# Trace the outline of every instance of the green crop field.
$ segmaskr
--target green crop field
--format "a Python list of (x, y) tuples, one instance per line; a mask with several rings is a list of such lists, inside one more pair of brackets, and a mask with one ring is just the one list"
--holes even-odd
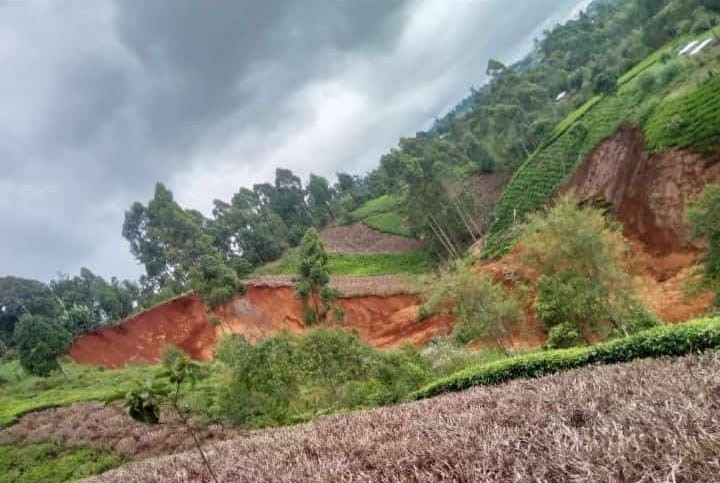
[[(510, 245), (508, 229), (518, 222), (522, 222), (527, 214), (543, 209), (560, 186), (567, 181), (595, 147), (610, 136), (624, 123), (631, 123), (643, 128), (647, 139), (648, 151), (654, 152), (670, 147), (679, 147), (705, 151), (712, 150), (720, 144), (720, 79), (715, 77), (715, 69), (718, 65), (717, 54), (710, 49), (698, 58), (671, 59), (672, 65), (664, 64), (660, 61), (664, 53), (671, 52), (688, 39), (684, 38), (656, 52), (632, 69), (620, 79), (617, 92), (611, 95), (594, 97), (561, 121), (548, 138), (516, 171), (496, 206), (487, 246), (489, 255), (501, 255)], [(657, 79), (652, 91), (642, 88), (639, 82), (645, 75)], [(676, 70), (671, 77), (666, 73), (671, 69)]]
[[(149, 365), (129, 366), (123, 369), (107, 370), (102, 368), (79, 365), (65, 360), (63, 367), (68, 376), (56, 373), (46, 379), (30, 375), (23, 371), (18, 362), (0, 364), (0, 427), (10, 425), (25, 413), (51, 407), (65, 406), (82, 401), (102, 401), (123, 393), (153, 377), (159, 369), (155, 366)], [(200, 381), (197, 392), (199, 398), (204, 397), (206, 390), (218, 382), (213, 377)]]
[[(410, 251), (412, 252), (365, 254), (330, 254), (328, 267), (331, 275), (342, 276), (365, 276), (399, 274), (420, 274), (430, 272), (433, 266), (433, 259), (429, 253), (421, 251)], [(270, 263), (258, 268), (253, 274), (254, 276), (271, 275), (290, 275), (298, 272), (297, 250), (290, 250), (283, 259)]]
[(62, 448), (54, 443), (40, 443), (21, 446), (0, 445), (0, 477), (4, 483), (60, 483), (80, 480), (121, 465), (124, 461), (122, 457), (90, 448)]
[(405, 216), (402, 211), (403, 197), (399, 196), (384, 195), (371, 200), (350, 213), (351, 220), (363, 222), (372, 228), (385, 233), (409, 237), (412, 237), (412, 233), (404, 224)]

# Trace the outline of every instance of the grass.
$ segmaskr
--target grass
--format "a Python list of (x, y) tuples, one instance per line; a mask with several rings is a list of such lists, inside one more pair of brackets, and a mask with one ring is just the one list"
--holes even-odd
[[(107, 370), (97, 367), (84, 366), (70, 362), (62, 362), (67, 375), (56, 373), (47, 378), (42, 378), (30, 375), (23, 371), (16, 361), (0, 365), (0, 379), (5, 381), (0, 387), (0, 427), (12, 424), (21, 416), (26, 413), (52, 407), (66, 406), (80, 401), (102, 401), (126, 392), (132, 387), (153, 377), (158, 370), (157, 366), (147, 365), (129, 366), (122, 369)], [(213, 385), (218, 384), (214, 375), (198, 384), (196, 395), (198, 405), (205, 405), (199, 401), (209, 395)]]
[(401, 196), (384, 195), (367, 202), (349, 214), (352, 221), (361, 221), (372, 228), (385, 233), (408, 237), (412, 237), (412, 233), (404, 224), (405, 216), (402, 211), (402, 205), (405, 199)]
[[(329, 270), (332, 276), (365, 276), (399, 274), (420, 274), (430, 272), (433, 266), (433, 259), (429, 253), (422, 251), (413, 251), (409, 252), (370, 254), (329, 254)], [(253, 272), (253, 276), (272, 275), (289, 275), (298, 273), (297, 250), (291, 250), (280, 260), (266, 264)]]
[(466, 368), (449, 376), (438, 379), (410, 395), (410, 399), (422, 399), (449, 392), (459, 391), (478, 385), (492, 385), (519, 378), (531, 378), (592, 364), (606, 364), (631, 361), (635, 359), (647, 357), (675, 356), (720, 347), (720, 316), (677, 325), (666, 325), (643, 331), (633, 335), (585, 347), (537, 352), (513, 357)]
[(629, 122), (645, 129), (649, 150), (654, 151), (671, 146), (708, 150), (716, 147), (720, 142), (720, 81), (708, 78), (718, 63), (713, 53), (718, 47), (708, 49), (703, 58), (674, 60), (682, 71), (665, 85), (657, 85), (652, 92), (647, 92), (639, 86), (639, 74), (648, 71), (656, 75), (665, 67), (659, 61), (663, 54), (684, 41), (680, 40), (656, 52), (620, 79), (618, 91), (612, 95), (594, 97), (559, 123), (549, 138), (525, 160), (512, 177), (495, 208), (487, 246), (487, 254), (493, 256), (502, 254), (512, 243), (509, 229), (518, 222), (522, 222), (527, 214), (544, 209), (558, 188), (567, 181), (595, 147), (616, 132), (623, 123)]
[(4, 483), (59, 483), (80, 480), (121, 465), (125, 461), (122, 457), (105, 452), (89, 448), (80, 448), (64, 449), (53, 443), (43, 443), (18, 446), (0, 445), (0, 477)]
[(645, 130), (648, 148), (652, 152), (657, 152), (670, 147), (690, 148), (702, 151), (713, 151), (720, 143), (720, 78), (710, 78), (705, 83), (691, 91), (679, 97), (674, 98), (658, 107), (649, 119)]

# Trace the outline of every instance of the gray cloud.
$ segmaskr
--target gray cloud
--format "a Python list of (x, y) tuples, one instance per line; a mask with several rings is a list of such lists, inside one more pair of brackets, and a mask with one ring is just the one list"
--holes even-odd
[(207, 211), (213, 198), (227, 198), (241, 186), (269, 179), (277, 165), (289, 167), (305, 176), (311, 171), (330, 176), (337, 170), (364, 171), (376, 165), (379, 156), (404, 135), (412, 135), (481, 82), (488, 57), (509, 61), (519, 58), (542, 27), (563, 19), (586, 0), (387, 1), (221, 0), (209, 4), (192, 0), (0, 4), (0, 60), (5, 68), (0, 80), (0, 205), (0, 273), (48, 279), (58, 271), (76, 272), (82, 264), (104, 275), (137, 276), (140, 272), (120, 234), (123, 212), (133, 200), (147, 200), (157, 179), (168, 183), (181, 202)]

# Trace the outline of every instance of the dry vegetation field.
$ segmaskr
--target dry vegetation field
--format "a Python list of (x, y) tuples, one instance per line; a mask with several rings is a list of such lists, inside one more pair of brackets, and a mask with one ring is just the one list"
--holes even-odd
[[(426, 482), (715, 482), (720, 481), (720, 357), (715, 353), (671, 359), (642, 360), (627, 364), (585, 368), (534, 380), (519, 380), (495, 387), (483, 387), (410, 404), (326, 418), (310, 424), (258, 432), (210, 447), (207, 451), (221, 482), (295, 482), (299, 481)], [(98, 482), (211, 481), (195, 453), (187, 452), (134, 463), (89, 480)]]

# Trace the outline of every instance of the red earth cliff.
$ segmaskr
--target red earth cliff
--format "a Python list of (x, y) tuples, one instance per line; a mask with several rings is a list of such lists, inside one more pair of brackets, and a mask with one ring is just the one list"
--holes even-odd
[[(290, 286), (249, 286), (246, 294), (237, 298), (216, 311), (222, 322), (218, 327), (212, 327), (203, 302), (197, 295), (191, 294), (182, 296), (140, 313), (112, 327), (103, 328), (96, 333), (84, 335), (75, 341), (69, 353), (70, 357), (78, 363), (115, 368), (130, 363), (159, 362), (164, 345), (178, 346), (196, 360), (206, 360), (211, 358), (216, 344), (223, 332), (241, 333), (253, 340), (284, 330), (299, 332), (305, 330), (302, 320), (303, 309)], [(391, 348), (407, 342), (422, 344), (434, 336), (449, 332), (451, 322), (446, 318), (430, 318), (418, 321), (418, 296), (411, 294), (380, 295), (343, 297), (339, 300), (347, 315), (342, 327), (357, 331), (363, 339), (380, 348)]]

